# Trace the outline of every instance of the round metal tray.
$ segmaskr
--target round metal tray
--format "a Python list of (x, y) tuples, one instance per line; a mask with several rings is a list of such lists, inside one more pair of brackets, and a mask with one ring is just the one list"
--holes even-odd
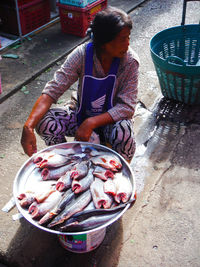
[[(130, 179), (132, 186), (132, 194), (130, 200), (134, 199), (135, 193), (135, 181), (134, 176), (130, 167), (128, 163), (124, 159), (123, 157), (113, 150), (102, 145), (85, 142), (71, 142), (67, 143), (63, 143), (48, 147), (42, 150), (35, 154), (26, 161), (19, 170), (14, 180), (13, 189), (13, 195), (15, 199), (16, 205), (19, 211), (28, 222), (42, 230), (55, 234), (70, 235), (86, 234), (90, 232), (96, 231), (106, 227), (113, 223), (121, 217), (130, 206), (131, 204), (129, 203), (123, 208), (121, 212), (116, 215), (117, 216), (104, 224), (95, 228), (86, 231), (78, 232), (62, 232), (55, 230), (50, 229), (46, 227), (39, 225), (37, 221), (32, 219), (30, 214), (28, 213), (27, 209), (25, 209), (20, 206), (18, 198), (19, 194), (25, 192), (27, 189), (37, 187), (39, 182), (40, 186), (42, 179), (39, 170), (33, 162), (33, 160), (37, 154), (44, 152), (51, 151), (56, 151), (57, 154), (62, 150), (62, 155), (65, 150), (67, 155), (67, 150), (72, 148), (76, 143), (80, 144), (84, 151), (85, 148), (91, 147), (99, 151), (104, 152), (110, 152), (119, 157), (121, 161), (122, 165), (122, 171), (125, 176)], [(52, 181), (45, 181), (41, 183), (47, 183), (44, 185), (46, 186), (48, 182), (50, 186), (51, 183), (52, 185)]]

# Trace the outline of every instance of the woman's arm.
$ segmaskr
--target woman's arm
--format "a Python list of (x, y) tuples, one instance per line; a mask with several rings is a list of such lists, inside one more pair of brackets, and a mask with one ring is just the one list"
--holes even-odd
[(125, 119), (130, 119), (132, 118), (134, 114), (137, 101), (139, 70), (139, 63), (134, 57), (133, 59), (133, 55), (129, 53), (128, 57), (127, 58), (124, 62), (122, 67), (119, 71), (117, 80), (116, 85), (116, 94), (114, 98), (114, 106), (108, 111), (111, 116), (114, 120), (115, 121), (117, 121)]
[(21, 142), (22, 148), (23, 146), (24, 151), (28, 156), (32, 156), (33, 154), (37, 152), (36, 138), (34, 132), (34, 130), (36, 126), (49, 109), (52, 104), (55, 100), (48, 95), (44, 94), (42, 94), (37, 100), (34, 105), (32, 110), (27, 120), (24, 125), (22, 133)]
[(42, 92), (46, 94), (47, 94), (53, 98), (55, 103), (57, 102), (57, 101), (60, 97), (66, 91), (79, 79), (79, 84), (82, 79), (82, 77), (84, 73), (84, 66), (85, 48), (85, 44), (83, 44), (74, 49), (67, 57), (65, 61), (62, 65), (54, 74), (54, 78), (45, 85), (45, 87)]
[(22, 133), (21, 142), (23, 148), (25, 153), (30, 156), (37, 151), (36, 138), (34, 132), (35, 127), (49, 109), (52, 103), (56, 103), (59, 97), (75, 82), (82, 73), (81, 72), (83, 61), (85, 46), (81, 45), (81, 46), (77, 47), (74, 51), (70, 53), (61, 68), (56, 71), (54, 75), (54, 79), (48, 82), (43, 90), (43, 94), (39, 97), (34, 106), (31, 113), (30, 113), (29, 117), (24, 125)]

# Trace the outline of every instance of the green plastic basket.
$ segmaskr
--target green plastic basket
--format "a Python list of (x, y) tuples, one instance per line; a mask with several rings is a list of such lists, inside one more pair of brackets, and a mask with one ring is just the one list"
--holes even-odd
[(185, 25), (169, 28), (162, 31), (158, 33), (152, 38), (150, 42), (150, 46), (151, 56), (157, 73), (162, 94), (166, 97), (170, 99), (176, 100), (188, 104), (200, 104), (200, 24), (191, 24), (189, 25)]

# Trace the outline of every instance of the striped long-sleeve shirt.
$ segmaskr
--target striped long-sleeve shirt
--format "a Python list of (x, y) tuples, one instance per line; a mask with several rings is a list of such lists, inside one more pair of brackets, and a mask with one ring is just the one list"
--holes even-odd
[[(131, 119), (134, 114), (137, 99), (138, 83), (138, 78), (139, 60), (137, 56), (129, 46), (128, 51), (124, 57), (120, 59), (120, 62), (117, 74), (117, 77), (114, 90), (113, 101), (113, 107), (110, 109), (108, 111), (114, 121), (125, 119)], [(56, 103), (59, 98), (67, 89), (78, 80), (78, 95), (80, 100), (81, 94), (82, 84), (85, 68), (85, 63), (86, 47), (87, 43), (84, 43), (73, 50), (68, 56), (61, 68), (56, 71), (54, 75), (54, 79), (48, 82), (43, 90), (42, 94), (47, 94), (53, 98)], [(93, 68), (93, 76), (98, 78), (102, 78), (106, 76), (100, 62), (97, 57), (94, 51), (93, 61), (94, 59)]]

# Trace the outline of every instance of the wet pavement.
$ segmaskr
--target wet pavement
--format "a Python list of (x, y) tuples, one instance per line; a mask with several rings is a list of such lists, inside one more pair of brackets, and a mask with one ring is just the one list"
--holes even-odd
[[(164, 1), (151, 0), (145, 1), (130, 12), (134, 25), (131, 37), (131, 45), (138, 54), (141, 60), (138, 102), (135, 117), (135, 131), (137, 146), (136, 154), (130, 165), (136, 175), (137, 201), (119, 220), (107, 228), (106, 237), (98, 248), (90, 253), (78, 254), (72, 253), (62, 248), (56, 235), (45, 232), (33, 226), (23, 218), (14, 221), (12, 216), (18, 213), (16, 207), (7, 213), (0, 211), (0, 263), (13, 267), (34, 266), (84, 266), (88, 267), (155, 266), (199, 266), (200, 258), (200, 238), (199, 229), (200, 225), (199, 198), (199, 179), (200, 171), (199, 167), (200, 149), (198, 141), (200, 134), (199, 106), (190, 106), (163, 98), (149, 51), (149, 41), (158, 32), (166, 28), (180, 25), (182, 12), (182, 3), (177, 0), (162, 0)], [(24, 153), (20, 145), (21, 130), (34, 102), (37, 98), (45, 84), (52, 76), (54, 72), (60, 65), (71, 48), (84, 40), (76, 37), (67, 36), (57, 51), (59, 55), (52, 58), (53, 46), (48, 49), (51, 53), (43, 58), (45, 46), (41, 40), (48, 44), (48, 40), (59, 40), (58, 23), (33, 37), (31, 41), (25, 41), (23, 46), (9, 52), (20, 54), (19, 66), (15, 60), (3, 61), (3, 70), (10, 75), (3, 77), (4, 86), (0, 111), (0, 130), (1, 134), (0, 139), (0, 204), (1, 208), (12, 198), (13, 181), (18, 170), (28, 158)], [(192, 23), (199, 21), (200, 2), (189, 2), (188, 7), (186, 21)], [(73, 86), (69, 91), (62, 96), (58, 105), (62, 105), (77, 86)], [(46, 147), (38, 137), (38, 150)], [(41, 52), (41, 62), (36, 51)], [(33, 65), (33, 55), (38, 65)], [(7, 71), (7, 66), (4, 62), (11, 62)], [(9, 71), (13, 62), (12, 74)], [(126, 1), (126, 4), (135, 2), (133, 1)], [(53, 39), (50, 32), (55, 34)], [(64, 44), (67, 48), (63, 50)], [(22, 64), (22, 60), (27, 64)], [(10, 94), (7, 99), (6, 94)]]

